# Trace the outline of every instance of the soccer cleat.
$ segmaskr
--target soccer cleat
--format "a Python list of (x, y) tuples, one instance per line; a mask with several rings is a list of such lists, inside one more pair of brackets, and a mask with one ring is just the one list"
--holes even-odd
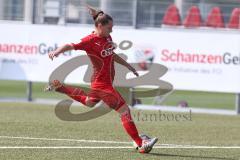
[[(143, 140), (147, 140), (152, 139), (150, 137), (144, 134), (139, 134), (139, 137)], [(133, 145), (136, 150), (138, 150), (139, 146), (136, 144), (137, 143), (133, 141)]]
[(142, 146), (140, 147), (138, 147), (138, 151), (141, 153), (149, 153), (152, 149), (154, 145), (158, 140), (158, 138), (154, 137), (156, 138), (144, 139), (142, 141)]
[(45, 93), (47, 91), (54, 91), (58, 88), (62, 87), (63, 84), (58, 80), (54, 80), (48, 84), (44, 89)]

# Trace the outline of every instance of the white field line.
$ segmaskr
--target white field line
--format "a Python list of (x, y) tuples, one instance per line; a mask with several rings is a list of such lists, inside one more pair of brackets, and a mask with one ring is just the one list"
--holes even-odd
[(94, 143), (100, 143), (115, 144), (132, 144), (131, 142), (127, 142), (111, 141), (104, 141), (100, 140), (102, 141), (96, 140), (88, 140), (80, 139), (82, 140), (74, 139), (64, 139), (48, 138), (41, 138), (25, 137), (18, 137), (4, 136), (0, 136), (0, 139), (16, 139), (31, 140), (36, 140), (51, 141), (62, 141), (75, 142), (79, 142)]
[[(132, 146), (0, 146), (0, 149), (131, 149), (134, 147)], [(111, 141), (87, 140), (81, 139), (83, 140), (73, 139), (64, 139), (48, 138), (44, 138), (24, 137), (20, 137), (4, 136), (0, 136), (0, 139), (15, 139), (30, 140), (34, 140), (53, 141), (66, 141), (77, 142), (96, 143), (116, 144), (132, 144), (132, 142), (127, 142)], [(191, 145), (187, 145), (169, 144), (157, 144), (153, 147), (156, 148), (164, 148), (183, 149), (193, 148), (198, 149), (240, 149), (240, 146), (207, 146)]]
[[(0, 146), (0, 149), (133, 149), (133, 146)], [(240, 146), (155, 146), (152, 148), (157, 149), (240, 149)]]

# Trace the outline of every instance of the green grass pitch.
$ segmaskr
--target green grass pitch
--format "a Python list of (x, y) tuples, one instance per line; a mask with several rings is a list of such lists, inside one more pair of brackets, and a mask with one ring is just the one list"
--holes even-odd
[[(150, 154), (143, 154), (137, 153), (132, 147), (131, 140), (122, 128), (119, 116), (114, 111), (96, 119), (83, 122), (69, 122), (63, 121), (57, 118), (54, 111), (55, 105), (41, 105), (30, 103), (2, 103), (0, 105), (0, 159), (19, 160), (31, 159), (38, 160), (55, 160), (104, 159), (138, 159), (184, 160), (238, 160), (240, 157), (240, 141), (239, 137), (240, 129), (240, 116), (234, 116), (207, 115), (199, 114), (191, 114), (191, 119), (182, 121), (170, 120), (153, 120), (136, 117), (140, 111), (141, 116), (147, 115), (156, 114), (156, 111), (145, 111), (133, 110), (132, 114), (136, 123), (140, 133), (145, 133), (151, 136), (155, 136), (159, 137), (159, 141)], [(89, 109), (79, 105), (71, 107), (71, 111), (75, 114), (85, 112)], [(22, 147), (22, 146), (34, 148), (3, 148), (6, 147)], [(168, 113), (163, 114), (182, 114), (184, 113)], [(118, 142), (127, 142), (125, 143), (116, 143)]]

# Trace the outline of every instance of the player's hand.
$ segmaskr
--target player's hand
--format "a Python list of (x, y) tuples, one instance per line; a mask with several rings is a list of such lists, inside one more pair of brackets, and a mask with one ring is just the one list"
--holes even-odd
[(138, 78), (139, 76), (139, 75), (137, 71), (136, 70), (132, 72), (137, 76)]
[(133, 73), (135, 75), (138, 77), (139, 77), (139, 75), (137, 71), (136, 72), (135, 68), (131, 67), (130, 69)]
[(54, 57), (57, 57), (57, 54), (53, 51), (54, 52), (49, 52), (48, 55), (51, 60), (53, 60)]

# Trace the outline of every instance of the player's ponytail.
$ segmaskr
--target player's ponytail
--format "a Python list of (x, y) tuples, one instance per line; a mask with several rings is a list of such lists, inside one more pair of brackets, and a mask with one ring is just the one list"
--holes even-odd
[(100, 10), (96, 10), (96, 9), (88, 5), (87, 6), (87, 7), (89, 11), (89, 12), (93, 18), (95, 25), (95, 26), (99, 26), (97, 25), (100, 24), (105, 25), (109, 23), (109, 21), (113, 21), (112, 17), (109, 15)]
[(96, 15), (93, 16), (93, 20), (95, 21), (98, 17), (99, 15), (103, 15), (105, 13), (102, 11), (97, 11)]

